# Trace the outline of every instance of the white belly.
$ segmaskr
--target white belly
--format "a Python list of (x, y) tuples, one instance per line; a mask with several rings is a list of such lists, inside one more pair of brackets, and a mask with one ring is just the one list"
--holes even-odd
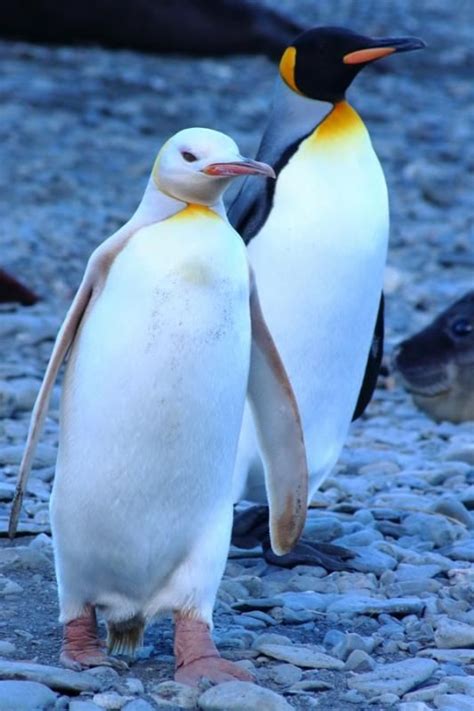
[[(310, 472), (310, 496), (335, 463), (347, 433), (361, 385), (374, 328), (382, 287), (388, 236), (388, 201), (383, 173), (366, 133), (356, 141), (334, 150), (317, 150), (304, 144), (280, 174), (276, 188), (273, 208), (263, 228), (248, 246), (250, 260), (255, 271), (264, 314), (281, 355), (297, 397), (303, 422)], [(246, 411), (239, 450), (239, 457), (236, 475), (236, 495), (241, 495), (246, 468), (253, 467), (253, 481), (249, 481), (243, 497), (260, 500), (264, 495), (262, 477), (259, 468), (254, 466), (255, 442), (249, 415)]]
[(63, 391), (57, 472), (52, 501), (52, 520), (57, 549), (59, 578), (66, 587), (73, 567), (77, 572), (74, 582), (88, 589), (87, 596), (102, 605), (114, 594), (135, 599), (145, 606), (193, 548), (205, 529), (224, 527), (218, 534), (226, 541), (231, 515), (231, 480), (248, 376), (250, 339), (246, 253), (237, 234), (220, 218), (207, 219), (198, 229), (191, 220), (175, 219), (137, 232), (114, 262), (103, 291), (84, 322), (67, 367)]

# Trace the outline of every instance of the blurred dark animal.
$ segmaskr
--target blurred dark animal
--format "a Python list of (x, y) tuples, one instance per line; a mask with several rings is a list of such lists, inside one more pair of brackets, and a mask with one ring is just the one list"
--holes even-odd
[(401, 376), (403, 384), (412, 395), (416, 405), (436, 421), (447, 420), (454, 422), (461, 422), (474, 419), (474, 290), (467, 293), (437, 317), (428, 327), (401, 343), (395, 355), (395, 365)]
[(0, 36), (42, 43), (66, 44), (73, 43), (93, 43), (108, 47), (127, 48), (156, 53), (176, 52), (197, 55), (223, 55), (235, 53), (261, 53), (277, 57), (294, 36), (302, 30), (302, 26), (280, 12), (246, 0), (181, 0), (174, 2), (167, 0), (84, 0), (70, 3), (57, 0), (16, 0), (3, 6)]
[(5, 303), (16, 302), (28, 306), (35, 304), (38, 300), (37, 295), (29, 289), (23, 285), (16, 279), (0, 268), (0, 303)]

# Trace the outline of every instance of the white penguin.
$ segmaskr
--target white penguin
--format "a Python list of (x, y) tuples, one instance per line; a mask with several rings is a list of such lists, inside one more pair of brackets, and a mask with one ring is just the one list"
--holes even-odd
[(249, 270), (245, 246), (227, 220), (221, 194), (233, 177), (250, 174), (273, 176), (273, 170), (265, 164), (242, 158), (234, 141), (220, 132), (195, 128), (176, 133), (160, 150), (141, 204), (130, 221), (92, 253), (85, 275), (57, 338), (33, 414), (9, 532), (14, 535), (21, 498), (53, 384), (63, 358), (69, 352), (62, 393), (58, 458), (50, 508), (61, 617), (64, 629), (61, 663), (75, 669), (109, 662), (97, 634), (96, 609), (107, 621), (109, 653), (132, 653), (140, 643), (146, 623), (162, 611), (175, 613), (176, 680), (195, 685), (203, 675), (216, 682), (250, 677), (241, 667), (220, 658), (211, 638), (212, 612), (228, 551), (232, 520), (232, 475), (246, 392), (250, 400), (266, 462), (272, 523), (272, 545), (277, 554), (292, 548), (304, 524), (307, 492), (307, 471), (301, 426), (292, 390), (260, 311), (256, 286)]
[[(389, 220), (387, 190), (384, 176), (363, 121), (345, 99), (345, 93), (357, 73), (370, 62), (393, 53), (419, 49), (425, 44), (416, 38), (370, 38), (341, 28), (323, 27), (303, 32), (283, 54), (273, 108), (257, 156), (274, 167), (278, 180), (256, 185), (252, 179), (247, 179), (228, 212), (231, 221), (244, 238), (258, 283), (263, 309), (295, 391), (303, 423), (310, 475), (309, 500), (334, 466), (346, 437), (351, 419), (360, 415), (371, 398), (380, 364), (383, 335), (383, 303), (381, 295), (388, 240)], [(246, 410), (239, 445), (234, 486), (234, 499), (265, 503), (266, 497), (261, 459), (250, 413)], [(234, 526), (234, 541), (252, 546), (262, 535), (262, 519), (266, 514), (263, 508), (238, 514)], [(279, 564), (315, 563), (344, 568), (342, 561), (325, 556), (332, 548), (313, 546), (313, 553), (304, 547), (279, 561), (269, 553), (268, 559)]]

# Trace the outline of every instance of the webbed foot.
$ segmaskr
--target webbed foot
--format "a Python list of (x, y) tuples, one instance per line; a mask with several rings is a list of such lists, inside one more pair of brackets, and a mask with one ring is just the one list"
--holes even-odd
[(200, 620), (178, 613), (175, 617), (175, 635), (174, 648), (176, 659), (175, 678), (177, 682), (191, 686), (197, 686), (201, 679), (205, 678), (216, 684), (228, 681), (253, 681), (253, 676), (237, 664), (220, 657), (217, 649), (211, 637), (208, 624)]
[(125, 669), (129, 666), (123, 661), (109, 657), (106, 653), (104, 644), (99, 637), (95, 610), (93, 606), (88, 605), (81, 616), (65, 624), (61, 651), (59, 659), (60, 663), (67, 668), (77, 671), (96, 666), (109, 666), (119, 669)]

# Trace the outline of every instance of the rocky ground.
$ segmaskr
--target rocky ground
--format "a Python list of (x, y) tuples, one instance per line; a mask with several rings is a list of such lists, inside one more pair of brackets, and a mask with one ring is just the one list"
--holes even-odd
[[(461, 711), (474, 708), (474, 668), (474, 531), (474, 464), (473, 425), (435, 424), (418, 412), (400, 387), (380, 388), (362, 421), (355, 424), (334, 475), (326, 482), (309, 513), (307, 535), (348, 546), (358, 552), (352, 572), (327, 574), (321, 567), (281, 571), (266, 564), (258, 554), (232, 550), (217, 604), (215, 638), (223, 654), (252, 668), (261, 687), (216, 688), (196, 693), (172, 685), (172, 632), (169, 620), (160, 621), (149, 630), (139, 660), (125, 673), (100, 668), (80, 674), (55, 668), (60, 640), (47, 508), (57, 446), (58, 388), (38, 451), (21, 525), (22, 536), (11, 546), (5, 539), (6, 521), (31, 409), (57, 328), (76, 288), (90, 251), (128, 217), (139, 199), (158, 147), (171, 132), (189, 125), (209, 125), (231, 133), (245, 152), (255, 151), (267, 111), (275, 68), (264, 58), (197, 59), (143, 56), (130, 52), (107, 52), (93, 48), (56, 48), (0, 43), (3, 70), (0, 80), (0, 136), (5, 150), (0, 168), (1, 264), (36, 290), (43, 300), (33, 308), (0, 308), (0, 544), (0, 680), (0, 694), (0, 710), (48, 709), (149, 711), (154, 708), (253, 709), (381, 709)], [(343, 24), (376, 34), (420, 34), (430, 43), (426, 52), (392, 58), (361, 75), (350, 94), (369, 127), (390, 185), (393, 224), (387, 281), (387, 351), (472, 286), (473, 246), (468, 207), (472, 194), (472, 72), (474, 59), (470, 37), (474, 10), (470, 0), (453, 2), (395, 0), (383, 3), (337, 0), (315, 10), (311, 1), (284, 2), (308, 21)]]

